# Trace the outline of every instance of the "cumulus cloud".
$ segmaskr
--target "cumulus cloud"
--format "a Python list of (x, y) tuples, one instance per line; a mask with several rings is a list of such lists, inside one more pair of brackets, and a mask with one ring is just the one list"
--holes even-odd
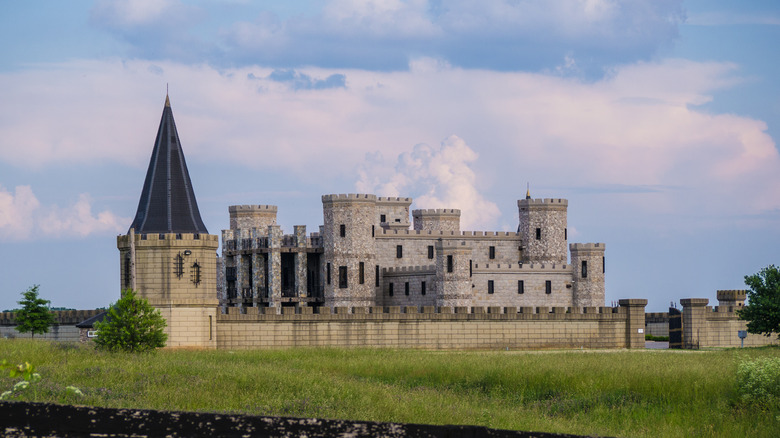
[[(323, 79), (316, 79), (304, 73), (291, 69), (285, 69), (281, 70), (275, 70), (268, 75), (267, 79), (277, 82), (289, 84), (294, 90), (308, 90), (310, 89), (319, 90), (331, 88), (344, 88), (346, 85), (346, 76), (342, 74), (332, 74)], [(249, 79), (257, 79), (251, 72), (248, 76)]]
[(492, 229), (500, 215), (498, 207), (483, 197), (477, 187), (477, 177), (469, 165), (478, 159), (478, 154), (457, 136), (453, 135), (441, 142), (440, 147), (435, 148), (425, 144), (415, 145), (412, 151), (403, 153), (398, 156), (394, 166), (389, 166), (380, 155), (370, 155), (358, 171), (359, 179), (356, 183), (356, 190), (365, 193), (375, 193), (381, 196), (414, 196), (414, 208), (456, 208), (461, 210), (461, 228), (467, 230), (476, 229)]
[(89, 235), (124, 231), (122, 224), (129, 223), (129, 219), (118, 217), (109, 211), (105, 210), (96, 215), (92, 214), (92, 201), (88, 194), (81, 194), (77, 202), (67, 207), (60, 207), (56, 205), (42, 206), (30, 186), (17, 186), (12, 193), (0, 185), (0, 240), (10, 241), (41, 237), (84, 237)]

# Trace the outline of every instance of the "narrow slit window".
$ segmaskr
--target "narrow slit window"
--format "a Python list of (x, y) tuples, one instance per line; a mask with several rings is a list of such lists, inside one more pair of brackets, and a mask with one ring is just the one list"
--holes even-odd
[(552, 292), (552, 284), (551, 280), (547, 280), (545, 283), (545, 293), (547, 294), (551, 294)]
[(423, 281), (421, 283), (421, 295), (426, 295), (426, 283), (427, 282)]
[(346, 288), (348, 287), (347, 276), (347, 267), (345, 266), (340, 266), (339, 269), (339, 288)]
[(359, 262), (359, 284), (364, 284), (365, 280), (365, 275), (364, 262)]
[(488, 294), (494, 294), (494, 280), (488, 280)]
[(380, 223), (385, 223), (386, 221), (386, 216), (387, 215), (383, 214), (381, 215), (380, 216)]
[(602, 257), (602, 273), (605, 273), (605, 257)]
[(326, 265), (326, 281), (329, 286), (331, 283), (331, 265), (332, 264), (328, 263)]
[(490, 246), (489, 249), (489, 259), (495, 259), (495, 255), (496, 251), (495, 250), (495, 246)]
[(428, 255), (428, 259), (433, 259), (434, 257), (434, 246), (430, 245), (427, 247)]
[(401, 245), (397, 245), (396, 250), (396, 257), (400, 259), (401, 258), (403, 257), (403, 246)]
[(375, 287), (379, 287), (380, 285), (380, 269), (379, 265), (376, 265), (375, 268)]
[(345, 224), (341, 224), (340, 227), (340, 235), (341, 237), (345, 237), (346, 233), (346, 228)]
[(389, 283), (388, 293), (391, 298), (394, 294), (394, 285), (393, 283)]
[(536, 228), (535, 232), (536, 236), (536, 240), (541, 240), (541, 228)]
[(448, 273), (452, 273), (453, 271), (453, 257), (452, 255), (448, 255), (447, 258), (447, 271)]
[(409, 296), (410, 292), (410, 289), (409, 282), (405, 282), (404, 289), (405, 295), (408, 296)]
[(524, 294), (524, 280), (518, 280), (518, 289), (517, 293), (520, 294)]
[(582, 261), (581, 264), (581, 277), (583, 278), (587, 278), (588, 274), (587, 267), (588, 269), (587, 262), (588, 261)]

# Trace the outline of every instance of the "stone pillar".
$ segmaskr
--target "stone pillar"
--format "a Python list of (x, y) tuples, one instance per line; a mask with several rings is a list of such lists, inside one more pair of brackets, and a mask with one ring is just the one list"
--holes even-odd
[(471, 248), (462, 241), (444, 241), (440, 238), (436, 243), (436, 306), (441, 307), (473, 307), (473, 296), (471, 278), (470, 274), (472, 254)]
[(277, 225), (270, 225), (268, 228), (268, 247), (267, 268), (268, 276), (268, 289), (269, 307), (281, 307), (281, 252), (282, 235), (281, 228)]
[(645, 299), (621, 299), (618, 306), (625, 308), (627, 313), (626, 330), (626, 348), (633, 349), (645, 348), (645, 336), (644, 332), (645, 326), (645, 308), (648, 301)]
[(702, 345), (706, 344), (706, 327), (705, 322), (708, 300), (703, 298), (688, 298), (680, 300), (683, 310), (682, 318), (683, 320), (683, 348), (688, 349), (697, 349)]
[(294, 232), (296, 239), (296, 244), (297, 250), (295, 254), (295, 279), (296, 297), (307, 297), (307, 254), (306, 250), (307, 246), (306, 230), (306, 226), (294, 226)]

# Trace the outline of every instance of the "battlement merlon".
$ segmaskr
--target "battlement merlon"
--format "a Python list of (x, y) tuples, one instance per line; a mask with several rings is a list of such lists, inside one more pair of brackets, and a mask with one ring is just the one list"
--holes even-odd
[(518, 208), (519, 207), (550, 208), (561, 208), (565, 209), (568, 205), (568, 200), (560, 198), (539, 198), (537, 199), (521, 199), (517, 201)]
[(416, 209), (412, 211), (413, 217), (434, 216), (447, 216), (460, 217), (462, 211), (458, 209)]
[(376, 195), (370, 194), (355, 194), (351, 193), (349, 194), (330, 194), (322, 196), (322, 200), (323, 204), (332, 203), (346, 203), (361, 202), (376, 203), (377, 199)]

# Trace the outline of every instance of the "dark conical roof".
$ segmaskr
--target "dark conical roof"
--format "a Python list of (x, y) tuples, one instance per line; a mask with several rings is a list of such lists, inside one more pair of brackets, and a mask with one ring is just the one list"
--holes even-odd
[(166, 100), (136, 215), (130, 228), (134, 228), (136, 233), (208, 233), (200, 215), (175, 124), (168, 96)]

